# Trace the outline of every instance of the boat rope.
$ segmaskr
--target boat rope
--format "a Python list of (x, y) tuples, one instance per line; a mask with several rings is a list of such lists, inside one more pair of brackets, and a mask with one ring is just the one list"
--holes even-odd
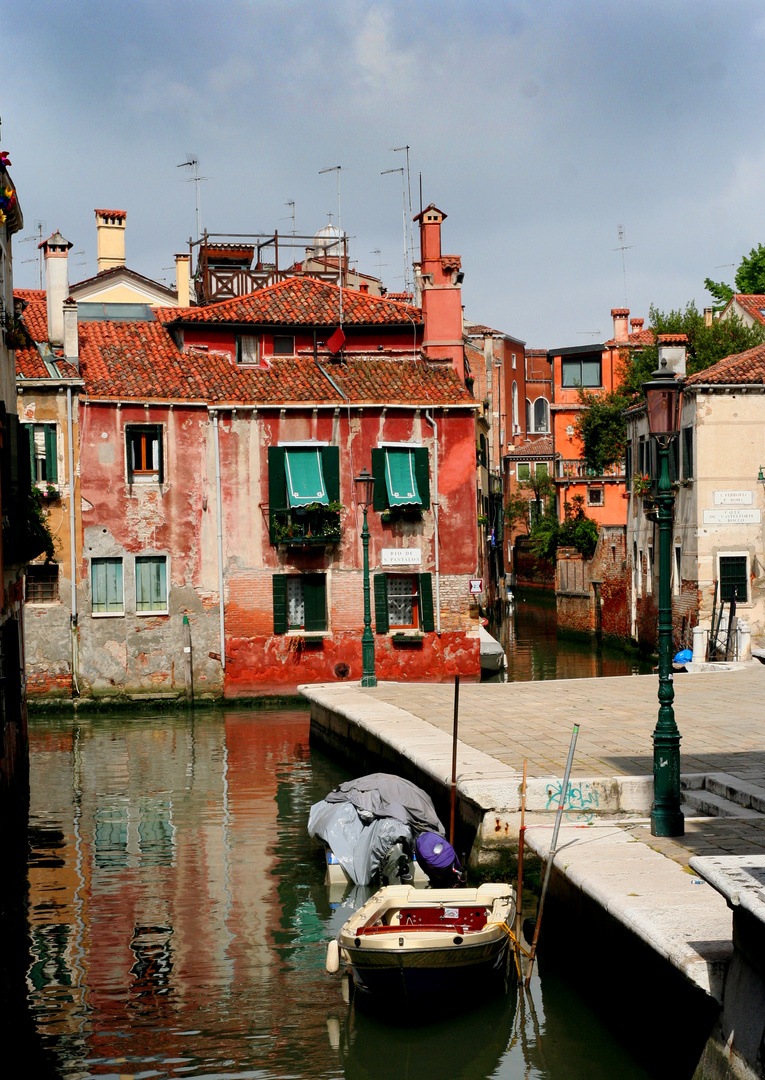
[(530, 957), (530, 952), (522, 946), (516, 937), (513, 931), (505, 921), (498, 923), (487, 923), (486, 928), (495, 926), (500, 928), (505, 931), (513, 945), (513, 953), (516, 970), (519, 980), (523, 980), (520, 965), (520, 954)]

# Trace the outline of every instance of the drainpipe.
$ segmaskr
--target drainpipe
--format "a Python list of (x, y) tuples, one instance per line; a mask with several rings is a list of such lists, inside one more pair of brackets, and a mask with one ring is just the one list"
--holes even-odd
[(219, 593), (221, 663), (224, 674), (226, 665), (225, 642), (224, 584), (223, 543), (222, 514), (222, 494), (219, 437), (219, 416), (217, 411), (213, 412), (214, 430), (215, 460), (217, 519), (217, 542)]
[(426, 420), (433, 430), (434, 434), (434, 487), (435, 497), (433, 501), (434, 511), (435, 572), (436, 584), (436, 635), (441, 636), (440, 586), (440, 561), (439, 538), (439, 500), (438, 477), (438, 430), (437, 425), (427, 410), (424, 415)]
[(77, 565), (76, 548), (74, 455), (73, 450), (73, 412), (72, 387), (67, 386), (67, 428), (68, 450), (68, 475), (70, 491), (69, 509), (70, 525), (71, 600), (70, 626), (72, 655), (71, 665), (72, 677), (78, 697), (79, 689), (77, 678), (78, 662), (78, 648), (77, 625), (78, 621), (77, 604), (77, 578), (76, 569)]

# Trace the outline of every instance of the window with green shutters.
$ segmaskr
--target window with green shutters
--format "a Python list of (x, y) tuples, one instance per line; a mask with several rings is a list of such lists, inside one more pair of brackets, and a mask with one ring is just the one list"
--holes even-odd
[(392, 631), (411, 629), (417, 629), (427, 633), (435, 631), (435, 622), (431, 573), (415, 575), (399, 575), (375, 574), (374, 581), (375, 628), (377, 634), (386, 634)]
[(40, 423), (42, 424), (25, 425), (29, 434), (31, 475), (33, 483), (54, 485), (58, 483), (57, 466), (57, 428), (55, 423)]
[(92, 601), (91, 607), (93, 614), (124, 614), (123, 567), (122, 558), (92, 558), (91, 563), (91, 579)]
[(284, 634), (290, 631), (322, 632), (327, 630), (326, 584), (326, 574), (304, 574), (302, 575), (274, 575), (272, 579), (274, 634)]
[[(380, 512), (404, 514), (430, 509), (430, 489), (429, 452), (427, 447), (383, 447), (373, 448), (371, 452), (371, 470), (375, 480), (373, 495), (373, 510)], [(390, 498), (390, 490), (391, 476), (400, 472), (401, 458), (411, 459), (413, 477), (416, 484), (416, 489), (406, 503), (395, 501)]]
[(166, 558), (163, 556), (153, 557), (136, 557), (135, 563), (136, 579), (136, 611), (142, 613), (167, 613), (168, 608), (166, 566)]
[(340, 471), (339, 446), (282, 446), (270, 447), (268, 451), (269, 491), (269, 532), (271, 545), (303, 546), (335, 544), (341, 539), (340, 516)]

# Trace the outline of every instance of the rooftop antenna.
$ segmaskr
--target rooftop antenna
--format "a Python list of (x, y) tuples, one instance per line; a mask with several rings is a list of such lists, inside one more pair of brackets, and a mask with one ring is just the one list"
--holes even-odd
[(37, 251), (34, 259), (21, 260), (24, 263), (36, 261), (38, 269), (38, 289), (43, 290), (43, 254), (40, 245), (43, 239), (43, 233), (46, 228), (46, 221), (42, 219), (34, 219), (34, 226), (36, 234), (22, 239), (19, 243), (28, 242), (35, 242), (37, 245)]
[(576, 332), (576, 336), (588, 336), (593, 338), (597, 338), (601, 336), (600, 330), (588, 332)]
[(284, 205), (290, 208), (290, 214), (286, 215), (278, 220), (292, 220), (292, 259), (293, 267), (296, 261), (295, 256), (295, 237), (296, 233), (295, 220), (295, 200), (288, 200)]
[(199, 171), (199, 162), (196, 156), (189, 154), (187, 156), (188, 160), (178, 165), (177, 168), (188, 168), (193, 170), (193, 175), (188, 177), (185, 182), (193, 182), (195, 185), (196, 207), (197, 233), (197, 241), (201, 240), (202, 233), (201, 220), (200, 183), (211, 179), (205, 176), (200, 176)]
[(342, 330), (343, 320), (343, 296), (342, 292), (343, 278), (343, 261), (341, 215), (340, 176), (343, 167), (339, 165), (322, 168), (318, 171), (320, 175), (332, 172), (337, 172), (338, 225), (339, 240), (338, 249), (338, 263), (339, 309), (340, 327)]
[(83, 277), (86, 278), (87, 276), (87, 263), (85, 257), (85, 250), (83, 249), (73, 253), (77, 256), (83, 256), (76, 265), (83, 267)]
[(410, 147), (408, 144), (401, 147), (392, 148), (393, 152), (406, 152), (406, 175), (408, 199), (408, 217), (409, 239), (409, 256), (410, 266), (413, 272), (414, 255), (413, 252), (413, 220), (411, 190), (410, 163), (409, 153)]
[(402, 187), (403, 209), (402, 217), (403, 231), (404, 271), (404, 291), (408, 293), (410, 289), (409, 282), (409, 264), (407, 244), (406, 200), (406, 193), (404, 173), (404, 167), (383, 170), (380, 175), (384, 175), (394, 173), (400, 173), (402, 177)]
[(618, 228), (619, 247), (612, 249), (613, 251), (621, 250), (622, 255), (623, 275), (625, 298), (625, 307), (627, 304), (626, 262), (625, 261), (624, 252), (631, 249), (633, 245), (625, 245), (624, 226), (620, 224)]
[(374, 255), (378, 256), (378, 273), (379, 279), (382, 283), (382, 268), (388, 264), (382, 264), (382, 258), (381, 249), (373, 249), (370, 253)]

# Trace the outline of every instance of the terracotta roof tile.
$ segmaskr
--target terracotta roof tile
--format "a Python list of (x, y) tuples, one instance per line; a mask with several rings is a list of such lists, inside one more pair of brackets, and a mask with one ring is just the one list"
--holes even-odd
[(691, 376), (686, 381), (687, 385), (704, 384), (765, 384), (765, 344), (761, 344), (747, 351), (724, 358), (710, 367)]
[(757, 294), (735, 294), (732, 299), (754, 319), (760, 323), (765, 324), (765, 295)]
[[(235, 323), (335, 326), (339, 320), (338, 287), (309, 277), (288, 279), (245, 296), (202, 307), (155, 309), (157, 318), (164, 323), (176, 322)], [(349, 325), (412, 325), (412, 321), (419, 325), (422, 320), (421, 309), (405, 304), (343, 288), (343, 323)]]
[(549, 434), (534, 440), (527, 439), (521, 446), (511, 446), (507, 452), (506, 456), (522, 460), (532, 456), (536, 456), (553, 457), (553, 436)]
[(26, 301), (23, 319), (27, 329), (33, 340), (37, 342), (44, 342), (48, 341), (47, 316), (47, 303), (45, 290), (14, 289), (14, 296)]

